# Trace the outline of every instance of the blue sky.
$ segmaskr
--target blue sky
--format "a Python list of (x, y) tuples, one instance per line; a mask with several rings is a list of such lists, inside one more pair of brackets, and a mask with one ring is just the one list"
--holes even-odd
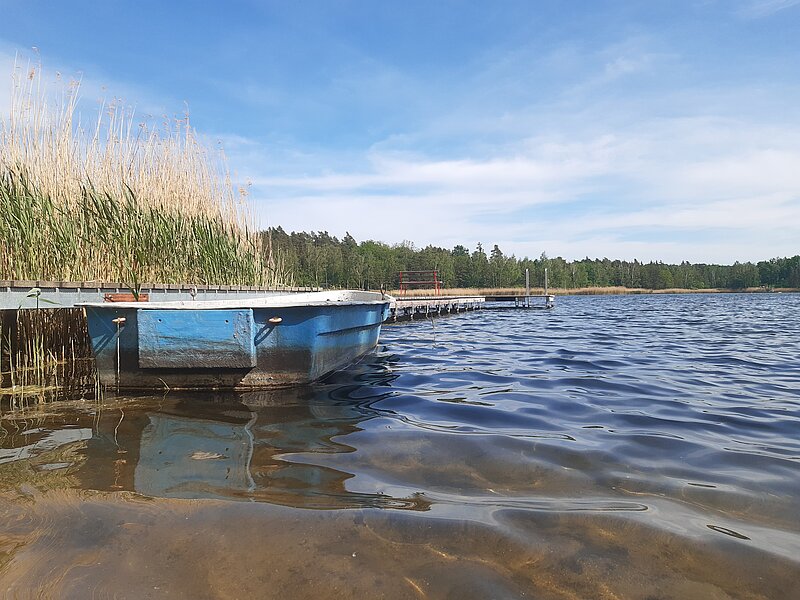
[[(250, 195), (261, 223), (291, 230), (319, 230), (394, 243), (410, 240), (417, 245), (498, 244), (508, 254), (680, 261), (730, 262), (800, 254), (800, 0), (457, 1), (127, 2), (57, 2), (0, 0), (0, 72), (10, 73), (15, 55), (30, 58), (34, 46), (49, 73), (83, 74), (83, 97), (120, 96), (144, 114), (180, 114), (188, 102), (193, 124), (213, 144), (221, 140), (236, 178), (251, 182)], [(7, 110), (7, 90), (0, 86), (0, 109)]]

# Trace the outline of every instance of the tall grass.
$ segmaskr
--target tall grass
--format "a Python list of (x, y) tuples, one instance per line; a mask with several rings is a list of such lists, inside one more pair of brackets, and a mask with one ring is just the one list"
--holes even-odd
[(120, 281), (134, 288), (144, 282), (263, 285), (285, 284), (289, 278), (280, 260), (256, 232), (244, 190), (234, 191), (222, 154), (211, 153), (199, 141), (187, 117), (165, 121), (160, 128), (152, 128), (146, 120), (137, 123), (135, 112), (117, 101), (101, 105), (91, 127), (85, 127), (77, 110), (80, 86), (78, 82), (61, 83), (57, 96), (45, 90), (40, 67), (15, 67), (12, 77), (11, 112), (0, 121), (0, 279), (102, 281)]
[(63, 308), (59, 309), (13, 310), (0, 310), (0, 412), (4, 403), (13, 408), (23, 408), (32, 402), (45, 401), (62, 397), (97, 397), (100, 391), (99, 383), (94, 366), (85, 318), (81, 309)]
[(0, 174), (0, 278), (11, 279), (74, 281), (120, 281), (136, 289), (142, 282), (265, 285), (276, 285), (281, 279), (257, 235), (222, 219), (158, 207), (139, 200), (132, 189), (126, 188), (119, 197), (84, 186), (67, 207), (34, 187), (24, 171), (7, 170)]

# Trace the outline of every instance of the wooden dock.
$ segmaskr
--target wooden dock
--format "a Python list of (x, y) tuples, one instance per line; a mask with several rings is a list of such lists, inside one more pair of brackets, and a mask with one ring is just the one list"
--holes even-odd
[(552, 294), (505, 294), (501, 295), (485, 296), (487, 302), (514, 302), (516, 307), (542, 309), (549, 309), (554, 308), (555, 302), (555, 296)]
[[(133, 300), (131, 288), (121, 283), (35, 281), (12, 281), (0, 280), (0, 310), (10, 310), (40, 308), (69, 308), (81, 303), (93, 302)], [(525, 308), (553, 308), (555, 298), (552, 294), (533, 295), (517, 294), (484, 296), (445, 296), (397, 297), (391, 308), (390, 322), (418, 318), (426, 318), (432, 315), (452, 314), (485, 308), (487, 302), (514, 302), (515, 306)], [(140, 298), (151, 302), (204, 300), (248, 299), (281, 294), (320, 291), (317, 287), (272, 287), (176, 284), (145, 284), (138, 291)]]
[(390, 315), (386, 322), (394, 322), (404, 320), (413, 320), (417, 318), (427, 318), (444, 314), (451, 314), (484, 308), (486, 300), (483, 296), (462, 296), (458, 297), (432, 296), (430, 297), (397, 298), (390, 306)]
[(391, 305), (391, 312), (387, 322), (428, 318), (445, 314), (452, 314), (474, 310), (485, 309), (487, 303), (514, 302), (515, 307), (520, 308), (543, 309), (553, 309), (555, 304), (555, 296), (551, 294), (542, 294), (520, 295), (510, 294), (506, 295), (480, 296), (438, 296), (416, 297), (397, 297)]

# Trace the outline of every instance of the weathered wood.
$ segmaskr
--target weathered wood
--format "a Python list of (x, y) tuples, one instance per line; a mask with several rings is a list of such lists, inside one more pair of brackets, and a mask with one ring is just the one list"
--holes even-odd
[(459, 312), (459, 309), (468, 310), (481, 309), (485, 303), (485, 298), (478, 296), (446, 297), (431, 297), (397, 298), (392, 301), (389, 320), (395, 321), (406, 319), (413, 320), (415, 315), (419, 314), (427, 317), (434, 311), (440, 314), (443, 308), (448, 312)]
[[(0, 347), (11, 354), (11, 346), (17, 341), (17, 311), (13, 310), (0, 310)], [(11, 377), (11, 368), (0, 368), (0, 387), (6, 387), (10, 385)], [(0, 364), (5, 365), (6, 357), (0, 355)]]
[(104, 295), (104, 302), (149, 302), (149, 294), (145, 293), (139, 293), (138, 297), (132, 293), (108, 293)]

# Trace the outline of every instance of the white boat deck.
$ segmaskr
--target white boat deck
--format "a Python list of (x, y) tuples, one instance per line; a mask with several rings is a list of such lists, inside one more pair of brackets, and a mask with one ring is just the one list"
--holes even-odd
[(196, 300), (163, 302), (99, 302), (78, 304), (84, 306), (123, 308), (182, 310), (202, 310), (248, 308), (279, 308), (335, 305), (339, 306), (352, 305), (379, 305), (394, 300), (391, 296), (377, 292), (339, 290), (336, 291), (298, 293), (264, 296), (256, 298), (234, 298), (222, 300), (200, 301)]
[[(107, 296), (132, 296), (130, 288), (119, 282), (94, 282), (90, 281), (76, 282), (32, 280), (0, 280), (0, 309), (67, 308), (81, 304), (103, 302)], [(194, 301), (240, 300), (319, 291), (318, 289), (305, 287), (281, 287), (273, 288), (254, 286), (239, 286), (184, 284), (149, 284), (143, 284), (139, 292), (144, 297), (148, 297), (151, 302)]]

